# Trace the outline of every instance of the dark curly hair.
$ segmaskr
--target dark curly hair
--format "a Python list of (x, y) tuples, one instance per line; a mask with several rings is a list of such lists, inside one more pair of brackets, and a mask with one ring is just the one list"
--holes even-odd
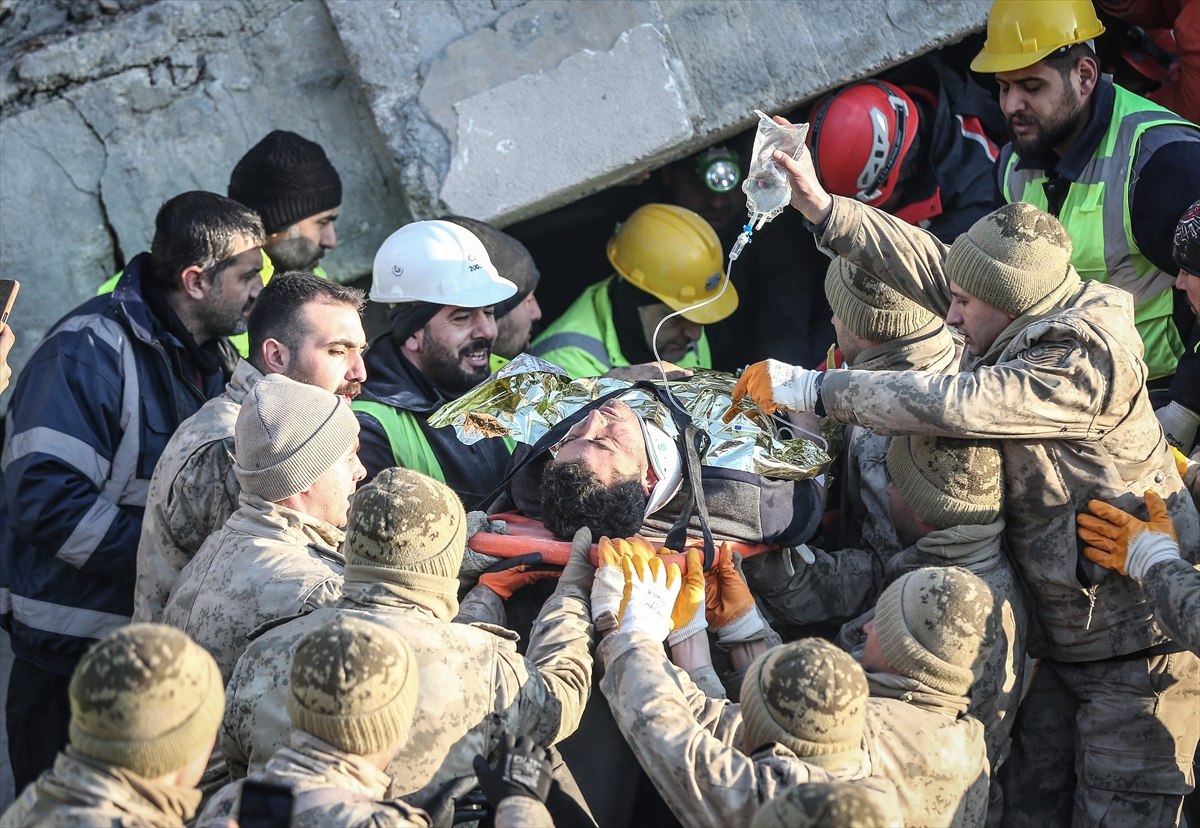
[(542, 480), (541, 493), (543, 523), (553, 534), (562, 539), (571, 539), (579, 528), (586, 525), (591, 529), (593, 538), (604, 536), (615, 538), (631, 537), (641, 529), (647, 499), (636, 477), (622, 480), (606, 487), (602, 484), (595, 473), (580, 461), (547, 464)]

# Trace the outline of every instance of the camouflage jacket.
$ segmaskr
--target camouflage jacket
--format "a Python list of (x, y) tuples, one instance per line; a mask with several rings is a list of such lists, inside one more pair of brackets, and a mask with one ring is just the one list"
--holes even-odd
[[(969, 570), (980, 577), (990, 588), (999, 612), (996, 639), (971, 690), (968, 713), (983, 724), (990, 768), (997, 769), (1008, 754), (1011, 730), (1022, 692), (1029, 613), (1022, 586), (1012, 565), (1001, 549), (1002, 520), (986, 526), (971, 525), (936, 531), (890, 559), (885, 568), (885, 583), (890, 583), (907, 572), (930, 566), (958, 566)], [(837, 638), (838, 645), (860, 657), (865, 640), (864, 625), (874, 617), (874, 608), (843, 626)]]
[(1172, 560), (1155, 564), (1145, 575), (1142, 586), (1155, 609), (1155, 617), (1172, 638), (1181, 645), (1200, 656), (1200, 571), (1183, 560)]
[(895, 675), (867, 673), (871, 690), (864, 740), (873, 773), (894, 784), (906, 825), (927, 826), (983, 826), (988, 804), (989, 772), (982, 724), (964, 713), (968, 700), (939, 693), (911, 679)]
[(180, 828), (193, 816), (201, 796), (196, 791), (152, 782), (124, 769), (85, 757), (68, 748), (58, 756), (52, 769), (45, 772), (0, 816), (0, 826), (6, 828)]
[[(258, 781), (290, 788), (295, 798), (291, 825), (295, 828), (323, 828), (328, 825), (345, 828), (425, 828), (431, 824), (428, 814), (401, 801), (383, 801), (389, 784), (388, 776), (361, 757), (346, 753), (304, 732), (292, 732), (289, 745), (278, 749), (261, 771), (251, 776)], [(244, 779), (227, 786), (206, 803), (196, 822), (197, 828), (224, 828), (229, 818), (236, 818)]]
[(226, 681), (248, 643), (247, 636), (262, 624), (283, 616), (334, 603), (341, 593), (341, 575), (345, 560), (338, 548), (344, 536), (340, 529), (310, 516), (248, 494), (242, 494), (242, 507), (229, 518), (224, 528), (210, 537), (182, 572), (163, 613), (163, 622), (184, 631), (212, 654)]
[(639, 632), (623, 633), (619, 631), (608, 636), (597, 648), (606, 672), (599, 684), (620, 729), (642, 766), (677, 817), (685, 826), (747, 825), (757, 808), (798, 783), (858, 780), (882, 790), (892, 790), (892, 783), (871, 775), (871, 768), (864, 760), (833, 771), (808, 764), (783, 745), (769, 744), (748, 755), (740, 749), (743, 741), (740, 706), (727, 700), (707, 698), (683, 672), (668, 661), (661, 644)]
[(287, 737), (290, 727), (286, 707), (291, 648), (300, 637), (341, 614), (361, 617), (398, 631), (414, 649), (419, 663), (420, 686), (416, 713), (408, 741), (394, 757), (388, 771), (393, 779), (389, 794), (431, 811), (440, 791), (453, 781), (474, 777), (472, 762), (477, 753), (491, 758), (503, 732), (528, 736), (546, 747), (570, 735), (577, 727), (591, 687), (591, 627), (588, 595), (591, 586), (562, 582), (538, 614), (525, 658), (517, 654), (513, 634), (497, 626), (448, 623), (457, 610), (455, 578), (438, 587), (428, 576), (350, 565), (342, 599), (334, 607), (321, 609), (267, 631), (251, 644), (234, 671), (226, 689), (227, 708), (218, 741), (235, 779), (262, 766)]
[(243, 400), (263, 374), (242, 359), (223, 393), (206, 403), (199, 411), (180, 425), (167, 444), (150, 481), (137, 555), (133, 621), (160, 622), (163, 610), (180, 573), (209, 535), (219, 530), (238, 507), (239, 485), (233, 473), (234, 428)]
[[(890, 519), (885, 458), (890, 438), (860, 426), (845, 426), (845, 453), (841, 489), (841, 516), (839, 542), (842, 548), (863, 548), (885, 561), (903, 548)], [(956, 372), (961, 350), (961, 340), (952, 334), (939, 319), (923, 329), (905, 337), (869, 347), (860, 354), (851, 367), (855, 370), (877, 371), (906, 370)]]
[[(1077, 550), (1075, 517), (1093, 497), (1135, 512), (1145, 490), (1155, 489), (1167, 502), (1186, 556), (1200, 550), (1200, 517), (1179, 476), (1146, 394), (1141, 340), (1133, 325), (1132, 298), (1123, 290), (1089, 280), (1062, 297), (1052, 295), (1004, 331), (986, 355), (975, 358), (964, 352), (962, 373), (830, 371), (826, 375), (820, 397), (829, 416), (882, 433), (913, 433), (1000, 440), (1004, 458), (1007, 545), (1030, 591), (1035, 615), (1030, 653), (1068, 661), (1091, 661), (1135, 652), (1167, 641), (1138, 585), (1088, 562)], [(852, 200), (836, 197), (819, 242), (936, 313), (945, 314), (950, 302), (950, 278), (942, 269), (947, 247), (931, 234)]]

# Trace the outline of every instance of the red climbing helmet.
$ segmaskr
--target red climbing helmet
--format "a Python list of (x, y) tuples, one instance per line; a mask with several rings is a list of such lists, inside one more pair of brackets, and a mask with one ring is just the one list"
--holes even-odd
[(911, 98), (895, 84), (870, 79), (851, 84), (826, 97), (814, 107), (810, 120), (809, 146), (816, 171), (825, 188), (832, 193), (854, 198), (873, 206), (880, 206), (892, 195), (899, 177), (903, 160), (913, 143), (919, 128), (918, 110)]

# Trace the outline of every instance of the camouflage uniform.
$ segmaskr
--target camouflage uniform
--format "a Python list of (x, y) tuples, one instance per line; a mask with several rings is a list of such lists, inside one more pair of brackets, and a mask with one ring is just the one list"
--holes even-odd
[[(288, 787), (296, 798), (291, 825), (295, 828), (322, 828), (329, 826), (384, 828), (424, 828), (431, 824), (428, 815), (402, 801), (383, 801), (390, 781), (386, 774), (361, 757), (346, 753), (304, 732), (292, 732), (289, 745), (278, 750), (261, 771), (251, 777), (257, 781)], [(197, 828), (224, 828), (229, 818), (235, 818), (244, 779), (224, 788), (206, 804), (197, 819)], [(307, 794), (318, 790), (321, 794)]]
[(880, 777), (894, 784), (906, 825), (955, 826), (982, 826), (988, 805), (989, 772), (982, 724), (966, 713), (967, 699), (938, 692), (910, 678), (895, 675), (867, 673), (871, 694), (867, 709), (865, 742), (873, 776)]
[(192, 558), (209, 535), (219, 530), (238, 507), (239, 485), (233, 473), (234, 426), (245, 396), (263, 374), (243, 359), (238, 365), (224, 392), (208, 402), (173, 434), (158, 462), (150, 482), (137, 555), (133, 620), (158, 622), (180, 572)]
[(163, 613), (163, 623), (182, 629), (214, 656), (226, 681), (247, 645), (247, 635), (262, 624), (283, 616), (334, 603), (341, 593), (341, 574), (345, 560), (338, 548), (345, 534), (338, 528), (303, 513), (266, 501), (256, 495), (242, 494), (242, 507), (227, 520), (225, 528), (211, 536), (182, 572)]
[(433, 593), (419, 582), (429, 577), (395, 570), (350, 566), (341, 602), (272, 629), (253, 642), (237, 665), (227, 687), (227, 709), (218, 740), (235, 779), (262, 766), (287, 737), (290, 727), (286, 704), (291, 648), (303, 635), (339, 615), (351, 615), (379, 623), (403, 635), (418, 656), (420, 682), (417, 711), (408, 740), (387, 768), (393, 779), (389, 795), (402, 795), (410, 804), (429, 810), (447, 784), (474, 777), (472, 762), (477, 753), (491, 757), (503, 732), (529, 736), (546, 747), (569, 735), (577, 727), (591, 684), (589, 585), (561, 582), (535, 622), (525, 659), (516, 652), (513, 633), (498, 627), (449, 623), (458, 606), (453, 594)]
[[(1047, 783), (1070, 787), (1070, 769), (1051, 765), (1074, 757), (1038, 744), (1044, 740), (1069, 747), (1078, 739), (1082, 778), (1077, 809), (1102, 810), (1116, 789), (1132, 809), (1146, 816), (1162, 806), (1164, 816), (1192, 785), (1191, 759), (1200, 729), (1195, 703), (1198, 686), (1195, 655), (1167, 652), (1177, 647), (1156, 622), (1141, 587), (1086, 561), (1078, 551), (1074, 517), (1094, 497), (1133, 511), (1150, 488), (1164, 497), (1185, 550), (1200, 550), (1200, 519), (1183, 486), (1145, 391), (1146, 372), (1129, 293), (1092, 281), (1049, 296), (1006, 329), (982, 358), (964, 353), (961, 375), (828, 372), (820, 396), (829, 416), (879, 431), (999, 439), (1004, 459), (1008, 547), (1031, 593), (1035, 617), (1029, 650), (1043, 659), (1031, 695), (1018, 723), (1017, 751), (1007, 770), (1027, 776), (1012, 783), (1021, 800), (1008, 803), (1028, 811), (1031, 825), (1049, 819), (1023, 790)], [(836, 197), (819, 242), (936, 313), (945, 314), (950, 305), (950, 280), (943, 268), (947, 247), (926, 232), (851, 200)], [(1116, 684), (1103, 690), (1076, 674), (1090, 663)], [(1062, 714), (1038, 725), (1022, 721), (1035, 707)]]
[(1143, 579), (1142, 585), (1155, 609), (1155, 617), (1172, 638), (1195, 653), (1200, 654), (1200, 571), (1182, 560), (1170, 560), (1156, 564), (1148, 570)]
[[(841, 489), (841, 520), (839, 541), (842, 548), (862, 548), (872, 552), (885, 561), (903, 548), (890, 519), (886, 472), (884, 464), (889, 438), (859, 426), (847, 426), (845, 430), (845, 460)], [(912, 370), (944, 373), (956, 370), (962, 342), (952, 335), (941, 321), (935, 321), (916, 333), (870, 347), (862, 351), (851, 367), (855, 370), (873, 371)]]
[(52, 769), (42, 774), (0, 817), (2, 828), (95, 828), (100, 825), (115, 828), (181, 828), (194, 814), (200, 798), (195, 790), (151, 782), (125, 769), (93, 760), (68, 748), (58, 756)]
[(758, 807), (801, 782), (858, 781), (881, 790), (894, 791), (891, 782), (873, 777), (870, 766), (860, 761), (832, 771), (805, 762), (787, 747), (773, 743), (759, 748), (750, 756), (742, 751), (742, 720), (739, 706), (726, 700), (707, 698), (683, 672), (668, 661), (661, 644), (638, 632), (609, 634), (597, 649), (606, 669), (600, 687), (624, 737), (676, 817), (686, 826), (747, 825)]
[(493, 822), (495, 828), (553, 828), (553, 822), (545, 805), (540, 801), (527, 796), (509, 796), (502, 800), (497, 808)]

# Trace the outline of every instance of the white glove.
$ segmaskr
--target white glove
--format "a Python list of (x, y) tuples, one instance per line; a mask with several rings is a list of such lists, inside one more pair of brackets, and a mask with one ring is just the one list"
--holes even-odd
[(773, 359), (767, 359), (767, 371), (772, 385), (774, 401), (781, 407), (791, 411), (810, 412), (815, 409), (817, 401), (817, 380), (821, 376), (821, 372), (790, 365)]
[(1126, 562), (1126, 572), (1140, 584), (1148, 572), (1157, 564), (1180, 557), (1178, 544), (1169, 536), (1160, 532), (1144, 531), (1137, 534), (1129, 544)]
[(1165, 433), (1168, 443), (1185, 452), (1194, 445), (1198, 428), (1200, 424), (1200, 415), (1176, 402), (1171, 402), (1167, 405), (1156, 410), (1155, 414)]
[(642, 538), (636, 536), (628, 539), (613, 539), (601, 537), (598, 544), (598, 564), (592, 584), (591, 599), (590, 603), (593, 622), (600, 633), (617, 627), (622, 600), (627, 585), (621, 561), (632, 556), (647, 558), (654, 556), (654, 548)]
[(641, 631), (658, 642), (666, 638), (671, 629), (671, 614), (681, 586), (681, 575), (677, 564), (666, 564), (659, 558), (646, 559), (629, 557), (623, 559), (622, 564), (629, 590), (622, 609), (620, 627), (622, 632)]
[(673, 646), (692, 636), (705, 630), (708, 626), (705, 615), (705, 607), (702, 599), (698, 605), (691, 619), (684, 625), (671, 631), (667, 638), (669, 644)]

